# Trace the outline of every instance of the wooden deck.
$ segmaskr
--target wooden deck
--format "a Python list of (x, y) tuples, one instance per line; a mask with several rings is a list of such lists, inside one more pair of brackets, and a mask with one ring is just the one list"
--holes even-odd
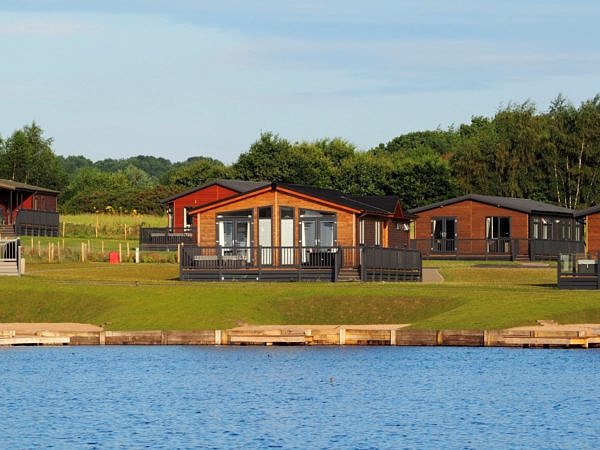
[(180, 265), (180, 279), (184, 281), (346, 281), (354, 280), (369, 281), (422, 281), (422, 262), (420, 253), (414, 250), (402, 249), (358, 247), (257, 247), (228, 248), (214, 247), (182, 246), (181, 250)]

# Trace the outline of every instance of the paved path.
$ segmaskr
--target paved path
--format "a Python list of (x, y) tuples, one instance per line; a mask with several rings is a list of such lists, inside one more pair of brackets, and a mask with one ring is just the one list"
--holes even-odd
[(423, 267), (422, 272), (423, 283), (442, 283), (444, 280), (443, 276), (442, 276), (437, 268), (424, 268)]

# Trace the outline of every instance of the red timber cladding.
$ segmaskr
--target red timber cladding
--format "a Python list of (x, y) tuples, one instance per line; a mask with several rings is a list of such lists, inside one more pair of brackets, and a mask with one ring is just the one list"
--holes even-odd
[[(486, 236), (486, 218), (493, 216), (511, 218), (511, 238), (527, 239), (529, 230), (528, 222), (528, 214), (504, 208), (486, 204), (470, 200), (465, 200), (460, 202), (417, 213), (417, 219), (415, 219), (415, 239), (430, 239), (432, 234), (431, 221), (433, 218), (444, 217), (453, 217), (457, 219), (457, 229), (456, 231), (458, 239), (484, 239)], [(527, 252), (526, 245), (520, 246), (520, 253)]]
[(600, 250), (600, 213), (594, 213), (596, 214), (591, 214), (586, 217), (586, 251), (591, 254), (596, 255)]
[(57, 195), (38, 193), (27, 196), (22, 202), (19, 208), (24, 209), (29, 209), (43, 211), (51, 211), (55, 212), (57, 209)]
[(216, 227), (216, 216), (220, 213), (252, 209), (254, 221), (253, 232), (253, 242), (258, 242), (258, 207), (272, 207), (272, 218), (273, 246), (280, 246), (279, 214), (279, 208), (283, 206), (295, 208), (295, 235), (297, 240), (299, 235), (299, 209), (311, 209), (322, 211), (336, 212), (337, 218), (337, 246), (356, 246), (356, 226), (354, 213), (338, 209), (329, 204), (320, 202), (316, 199), (312, 201), (286, 193), (269, 190), (268, 191), (213, 209), (200, 213), (197, 220), (198, 234), (198, 245), (212, 247), (217, 244)]
[(219, 185), (212, 185), (190, 193), (184, 196), (177, 198), (172, 202), (173, 220), (173, 227), (179, 228), (184, 226), (184, 219), (183, 212), (184, 208), (196, 207), (211, 203), (237, 194), (237, 192)]

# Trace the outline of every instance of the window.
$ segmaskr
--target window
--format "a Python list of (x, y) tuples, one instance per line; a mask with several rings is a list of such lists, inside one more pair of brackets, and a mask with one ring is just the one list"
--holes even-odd
[(365, 243), (365, 223), (364, 219), (360, 219), (362, 220), (359, 220), (359, 245), (364, 245)]
[(486, 217), (486, 239), (495, 239), (510, 238), (510, 217)]
[(381, 244), (381, 221), (375, 221), (374, 224), (374, 245), (376, 246), (380, 246)]
[(272, 264), (272, 207), (262, 207), (258, 209), (258, 214), (259, 218), (258, 223), (259, 228), (258, 231), (258, 236), (259, 246), (263, 247), (261, 250), (261, 263), (269, 265)]
[(280, 207), (280, 234), (281, 256), (281, 265), (289, 265), (294, 264), (294, 208), (288, 207)]
[(188, 210), (189, 212), (189, 208), (185, 207), (183, 209), (183, 224), (185, 229), (189, 229), (192, 227), (193, 223), (193, 216), (189, 215)]

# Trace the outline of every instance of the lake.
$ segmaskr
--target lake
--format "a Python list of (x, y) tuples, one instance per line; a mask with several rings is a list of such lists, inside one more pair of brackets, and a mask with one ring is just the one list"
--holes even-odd
[(411, 448), (597, 448), (600, 437), (598, 414), (600, 407), (600, 350), (538, 350), (495, 348), (343, 347), (200, 347), (193, 346), (99, 347), (17, 347), (0, 349), (1, 382), (0, 387), (0, 448), (39, 448), (207, 448), (388, 449)]

